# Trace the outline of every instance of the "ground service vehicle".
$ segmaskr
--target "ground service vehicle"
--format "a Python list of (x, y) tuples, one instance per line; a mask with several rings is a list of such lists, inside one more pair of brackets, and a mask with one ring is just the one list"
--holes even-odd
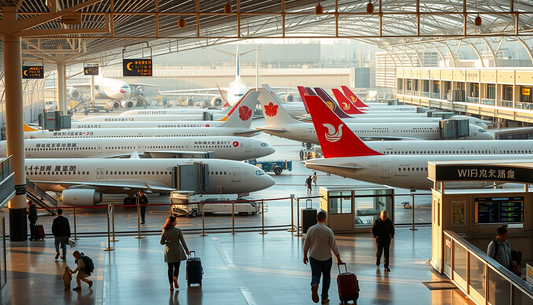
[(170, 198), (172, 205), (171, 210), (173, 214), (184, 215), (191, 218), (201, 215), (202, 211), (201, 206), (202, 201), (206, 216), (215, 213), (232, 213), (232, 204), (235, 200), (234, 207), (234, 211), (242, 216), (253, 215), (261, 213), (261, 203), (249, 197), (238, 197), (235, 195), (202, 195), (191, 192), (174, 191), (170, 193)]

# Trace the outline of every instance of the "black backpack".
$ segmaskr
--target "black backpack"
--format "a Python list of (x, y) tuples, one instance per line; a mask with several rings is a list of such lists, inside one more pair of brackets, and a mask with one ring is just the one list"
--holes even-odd
[(89, 275), (94, 271), (94, 265), (93, 261), (90, 257), (82, 255), (81, 258), (83, 261), (85, 265), (85, 267), (83, 268), (86, 274)]

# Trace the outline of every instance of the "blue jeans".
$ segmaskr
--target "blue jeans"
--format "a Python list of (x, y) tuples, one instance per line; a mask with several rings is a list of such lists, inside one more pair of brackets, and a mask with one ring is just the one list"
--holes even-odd
[(57, 237), (56, 235), (55, 240), (55, 248), (57, 253), (59, 253), (59, 245), (61, 244), (62, 254), (65, 258), (66, 256), (66, 249), (67, 251), (66, 245), (68, 238), (67, 236)]
[(324, 261), (317, 260), (311, 257), (309, 259), (311, 267), (312, 274), (312, 278), (311, 285), (319, 285), (320, 281), (321, 274), (323, 274), (323, 279), (322, 292), (321, 299), (324, 300), (328, 299), (328, 293), (330, 286), (331, 278), (332, 258)]

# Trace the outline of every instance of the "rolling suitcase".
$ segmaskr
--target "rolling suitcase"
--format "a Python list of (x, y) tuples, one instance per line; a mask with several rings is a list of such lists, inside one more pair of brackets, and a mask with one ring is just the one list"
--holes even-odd
[[(339, 270), (339, 274), (337, 278), (338, 290), (339, 294), (339, 298), (342, 303), (345, 304), (349, 301), (353, 300), (355, 305), (359, 296), (359, 290), (358, 281), (356, 275), (347, 271), (347, 267), (344, 263), (338, 265)], [(345, 273), (341, 273), (341, 265), (345, 265)]]
[(197, 284), (202, 285), (202, 279), (203, 269), (201, 263), (201, 259), (195, 255), (195, 251), (190, 251), (191, 255), (189, 257), (186, 262), (186, 277), (188, 286), (189, 288), (191, 284)]
[(317, 209), (312, 208), (312, 202), (311, 198), (306, 200), (306, 205), (305, 209), (301, 209), (302, 229), (302, 234), (306, 234), (309, 228), (317, 223), (316, 216), (317, 218)]
[(36, 223), (34, 235), (37, 240), (44, 240), (45, 236), (45, 233), (43, 225), (37, 224)]

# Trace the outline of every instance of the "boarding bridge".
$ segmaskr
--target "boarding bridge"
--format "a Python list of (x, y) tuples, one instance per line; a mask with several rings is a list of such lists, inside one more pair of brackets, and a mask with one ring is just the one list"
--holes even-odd
[(203, 121), (213, 121), (213, 113), (209, 112), (203, 112)]
[(37, 205), (43, 208), (48, 214), (52, 216), (56, 215), (56, 211), (57, 210), (53, 209), (58, 207), (58, 203), (56, 199), (55, 199), (38, 187), (32, 182), (26, 178), (26, 192), (27, 190), (26, 196), (33, 202)]
[(463, 137), (467, 137), (470, 134), (469, 129), (470, 124), (468, 120), (462, 120), (448, 119), (439, 121), (440, 135), (440, 139), (459, 139)]
[(209, 187), (208, 183), (209, 179), (209, 165), (199, 162), (194, 162), (196, 163), (182, 165), (178, 165), (172, 169), (172, 187), (179, 191), (193, 191), (197, 193), (202, 193), (206, 191)]

